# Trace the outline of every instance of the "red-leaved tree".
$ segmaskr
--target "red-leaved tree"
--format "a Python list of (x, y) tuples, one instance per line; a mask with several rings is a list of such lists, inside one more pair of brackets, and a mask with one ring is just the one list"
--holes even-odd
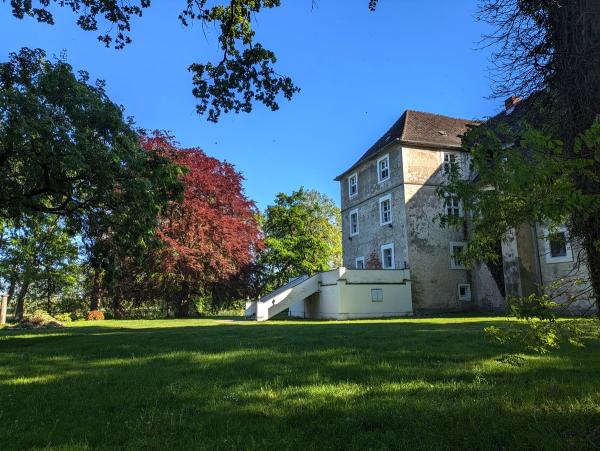
[(256, 254), (263, 246), (260, 230), (257, 221), (257, 210), (255, 204), (245, 196), (242, 185), (243, 177), (231, 164), (208, 156), (199, 148), (179, 148), (171, 136), (155, 131), (151, 136), (142, 137), (143, 148), (156, 150), (184, 168), (185, 172), (182, 178), (184, 193), (182, 202), (174, 202), (160, 215), (160, 224), (157, 234), (163, 245), (158, 248), (152, 257), (156, 280), (166, 301), (173, 306), (178, 316), (188, 316), (192, 297), (213, 295), (213, 290), (222, 289), (225, 282), (235, 283), (238, 275), (242, 277), (247, 268), (254, 262)]

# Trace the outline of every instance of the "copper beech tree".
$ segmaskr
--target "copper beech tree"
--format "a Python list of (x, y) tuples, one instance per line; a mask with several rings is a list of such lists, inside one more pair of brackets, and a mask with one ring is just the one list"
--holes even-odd
[(230, 164), (208, 156), (199, 148), (179, 148), (173, 138), (163, 133), (142, 137), (143, 148), (159, 152), (184, 168), (182, 179), (184, 193), (182, 202), (173, 202), (160, 214), (157, 235), (162, 244), (152, 254), (155, 286), (178, 316), (187, 316), (194, 297), (210, 295), (214, 287), (222, 287), (223, 283), (235, 283), (237, 276), (242, 277), (248, 266), (252, 264), (263, 245), (257, 219), (257, 210), (254, 202), (247, 198), (242, 187), (243, 176)]

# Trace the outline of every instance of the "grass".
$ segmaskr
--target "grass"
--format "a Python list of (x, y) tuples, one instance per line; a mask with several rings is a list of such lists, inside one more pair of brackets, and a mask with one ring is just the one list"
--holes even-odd
[(285, 321), (261, 323), (212, 319), (198, 320), (111, 321), (95, 323), (75, 323), (67, 329), (47, 331), (0, 331), (0, 449), (315, 449), (599, 449), (600, 445), (600, 341), (591, 342), (585, 349), (565, 349), (547, 356), (527, 356), (522, 366), (511, 366), (496, 360), (508, 350), (487, 342), (481, 330), (487, 325), (504, 321), (500, 318), (437, 318), (336, 322)]

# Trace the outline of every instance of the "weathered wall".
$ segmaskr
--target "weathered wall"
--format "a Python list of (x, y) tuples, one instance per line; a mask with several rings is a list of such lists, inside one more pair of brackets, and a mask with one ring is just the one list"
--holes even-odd
[(471, 270), (472, 280), (472, 289), (474, 301), (478, 308), (485, 311), (490, 310), (505, 310), (505, 305), (504, 298), (487, 264), (483, 263), (474, 265), (476, 266)]
[[(366, 263), (373, 252), (380, 259), (380, 247), (385, 244), (394, 243), (395, 268), (404, 268), (408, 261), (408, 255), (406, 235), (406, 217), (402, 181), (402, 166), (400, 145), (391, 145), (388, 149), (380, 153), (379, 157), (389, 153), (390, 163), (390, 179), (382, 183), (378, 183), (376, 164), (377, 158), (367, 161), (357, 169), (358, 179), (358, 195), (350, 200), (348, 193), (348, 177), (340, 181), (342, 195), (343, 257), (344, 266), (348, 268), (355, 268), (355, 258), (364, 257)], [(379, 199), (391, 193), (392, 215), (392, 225), (380, 226)], [(359, 221), (359, 234), (353, 237), (349, 237), (349, 214), (353, 209), (358, 209)]]
[[(585, 254), (577, 244), (572, 243), (571, 248), (573, 258), (571, 262), (562, 262), (558, 263), (546, 261), (546, 255), (544, 229), (542, 226), (536, 226), (535, 231), (535, 235), (537, 238), (537, 247), (540, 276), (540, 283), (546, 292), (552, 294), (552, 284), (557, 281), (564, 280), (565, 282), (566, 292), (555, 300), (562, 303), (569, 301), (567, 297), (579, 294), (584, 289), (589, 287), (589, 274), (586, 265), (585, 258)], [(587, 297), (577, 302), (573, 303), (571, 307), (575, 311), (588, 311), (593, 310), (594, 303), (591, 297)], [(581, 259), (579, 266), (577, 263), (578, 255)], [(583, 284), (578, 283), (583, 280)]]
[[(436, 189), (445, 179), (441, 166), (443, 159), (443, 151), (417, 149), (404, 147), (402, 153), (405, 186), (404, 190), (406, 206), (409, 258), (412, 280), (413, 307), (415, 311), (456, 310), (469, 310), (475, 308), (475, 302), (458, 301), (458, 283), (472, 283), (468, 271), (463, 269), (451, 269), (450, 241), (466, 241), (465, 231), (451, 228), (441, 228), (436, 218), (444, 212), (444, 201), (436, 194)], [(468, 167), (466, 155), (459, 153), (462, 167)]]

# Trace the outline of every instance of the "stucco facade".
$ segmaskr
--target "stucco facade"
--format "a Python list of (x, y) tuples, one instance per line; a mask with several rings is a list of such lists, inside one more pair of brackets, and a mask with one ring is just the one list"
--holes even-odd
[[(364, 259), (365, 268), (372, 257), (381, 259), (381, 245), (394, 244), (394, 269), (402, 269), (408, 267), (408, 250), (406, 234), (406, 227), (407, 223), (402, 178), (401, 146), (393, 143), (382, 152), (382, 156), (388, 156), (390, 165), (389, 170), (390, 175), (388, 179), (379, 183), (377, 173), (377, 158), (366, 162), (355, 170), (351, 175), (356, 175), (358, 182), (358, 193), (354, 196), (350, 197), (348, 180), (341, 181), (342, 191), (343, 260), (346, 267), (356, 269), (356, 259)], [(381, 225), (380, 210), (380, 200), (388, 197), (391, 203), (391, 223)], [(351, 235), (350, 224), (350, 212), (358, 212), (358, 233)]]
[[(461, 137), (474, 122), (426, 113), (407, 111), (353, 166), (336, 178), (340, 183), (343, 232), (343, 260), (346, 268), (410, 269), (412, 305), (414, 312), (440, 312), (505, 309), (505, 295), (524, 296), (533, 293), (552, 292), (552, 285), (559, 280), (571, 280), (571, 287), (556, 299), (566, 303), (570, 296), (581, 291), (581, 281), (588, 280), (584, 261), (577, 265), (578, 249), (570, 244), (551, 246), (547, 231), (543, 226), (526, 224), (513, 229), (500, 244), (503, 265), (491, 267), (483, 262), (467, 269), (453, 257), (453, 252), (459, 252), (469, 239), (469, 220), (456, 199), (449, 203), (438, 195), (438, 188), (446, 182), (449, 166), (458, 166), (463, 177), (469, 181), (470, 155), (462, 150)], [(446, 213), (462, 217), (463, 227), (441, 227), (439, 220)], [(573, 304), (575, 310), (587, 310), (591, 304), (588, 299)]]

